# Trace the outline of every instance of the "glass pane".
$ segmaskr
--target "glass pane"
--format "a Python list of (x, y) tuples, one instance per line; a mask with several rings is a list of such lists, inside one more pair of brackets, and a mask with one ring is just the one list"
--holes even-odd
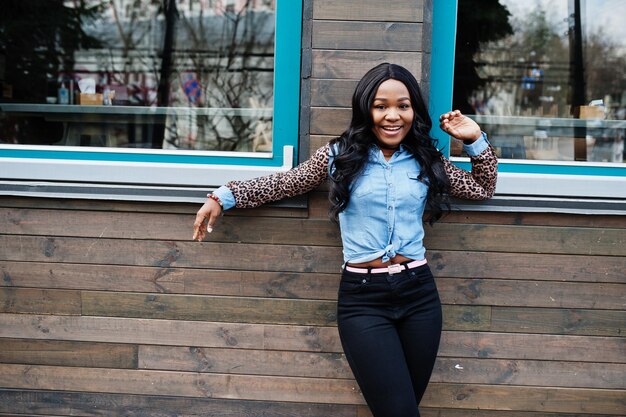
[[(479, 0), (459, 0), (458, 25), (456, 47), (453, 106), (476, 118), (489, 135), (501, 158), (568, 161), (625, 162), (624, 138), (626, 130), (626, 28), (622, 21), (626, 13), (626, 2), (619, 0), (536, 0), (529, 2), (510, 0), (491, 1)], [(451, 154), (460, 155), (460, 146), (454, 143)]]
[(272, 137), (275, 13), (275, 0), (53, 0), (37, 2), (18, 0), (3, 0), (0, 21), (0, 80), (2, 87), (0, 122), (0, 143), (135, 148), (272, 152)]

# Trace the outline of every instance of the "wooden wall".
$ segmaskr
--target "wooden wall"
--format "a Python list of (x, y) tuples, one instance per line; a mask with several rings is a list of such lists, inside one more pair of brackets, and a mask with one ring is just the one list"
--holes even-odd
[[(323, 188), (310, 194), (308, 209), (264, 208), (229, 212), (204, 243), (190, 241), (196, 205), (0, 197), (0, 416), (221, 416), (368, 417), (368, 413), (342, 353), (335, 325), (335, 303), (341, 257), (338, 229), (326, 219), (326, 193)], [(455, 212), (427, 232), (428, 257), (444, 302), (444, 334), (435, 371), (423, 403), (424, 417), (586, 417), (626, 415), (626, 217), (530, 213)], [(356, 80), (372, 65), (385, 61), (401, 62), (421, 77), (425, 8), (421, 1), (307, 0), (305, 43), (302, 132), (310, 152), (343, 129), (349, 118), (349, 96)]]

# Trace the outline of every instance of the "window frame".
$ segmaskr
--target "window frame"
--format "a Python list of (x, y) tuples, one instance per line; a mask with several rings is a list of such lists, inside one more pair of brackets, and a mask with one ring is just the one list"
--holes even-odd
[[(0, 144), (0, 164), (3, 168), (0, 174), (0, 195), (64, 196), (87, 195), (100, 198), (147, 199), (160, 200), (160, 193), (166, 201), (197, 201), (205, 198), (207, 189), (213, 189), (230, 180), (242, 180), (291, 169), (297, 159), (299, 133), (301, 40), (303, 8), (302, 1), (276, 0), (276, 20), (274, 66), (274, 92), (271, 152), (240, 152), (105, 148), (89, 147), (23, 145)], [(149, 113), (163, 116), (177, 111), (176, 107), (148, 109)], [(113, 106), (105, 110), (115, 113), (130, 114), (141, 110)], [(55, 105), (55, 111), (76, 110), (77, 106)], [(147, 198), (140, 190), (137, 196), (133, 196), (132, 188), (152, 190)], [(13, 105), (13, 111), (20, 111), (19, 104), (0, 103), (7, 110)], [(178, 199), (173, 191), (178, 188), (182, 190)], [(79, 191), (80, 187), (91, 190), (87, 193)]]
[[(614, 201), (626, 199), (626, 164), (563, 161), (500, 159), (498, 170), (498, 183), (496, 189), (496, 196), (504, 196), (552, 198), (587, 199), (610, 199)], [(458, 0), (432, 0), (432, 52), (431, 57), (429, 111), (433, 120), (438, 120), (439, 115), (451, 109), (453, 88), (457, 18)], [(435, 126), (430, 134), (436, 139), (445, 156), (449, 157), (451, 138)], [(471, 169), (469, 158), (453, 157), (449, 159), (456, 165), (465, 169)], [(619, 212), (624, 212), (625, 203), (621, 200)]]

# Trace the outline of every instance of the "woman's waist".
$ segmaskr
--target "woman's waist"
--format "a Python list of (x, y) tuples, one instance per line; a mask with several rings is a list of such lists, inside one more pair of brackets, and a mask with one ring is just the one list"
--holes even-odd
[(416, 259), (409, 258), (402, 255), (397, 255), (388, 261), (382, 261), (382, 257), (366, 262), (362, 262), (358, 263), (349, 262), (345, 265), (360, 268), (378, 268), (387, 267), (393, 264), (401, 264), (411, 262)]

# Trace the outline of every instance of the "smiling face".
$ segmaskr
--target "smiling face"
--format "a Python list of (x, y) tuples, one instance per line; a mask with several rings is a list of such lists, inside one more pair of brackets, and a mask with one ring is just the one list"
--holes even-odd
[(394, 79), (390, 79), (385, 81), (379, 86), (372, 104), (371, 113), (373, 124), (372, 130), (378, 140), (378, 144), (381, 148), (390, 149), (394, 149), (398, 147), (411, 128), (414, 118), (414, 112), (407, 87), (400, 81)]

